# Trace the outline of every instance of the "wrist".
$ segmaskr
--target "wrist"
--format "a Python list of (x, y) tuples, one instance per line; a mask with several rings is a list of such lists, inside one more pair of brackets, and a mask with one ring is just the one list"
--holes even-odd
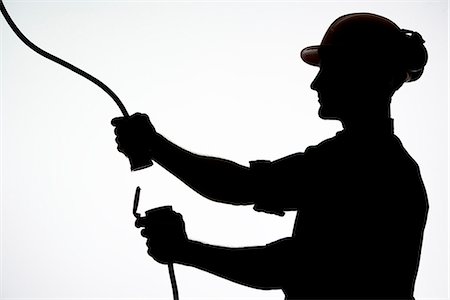
[(178, 254), (177, 252), (177, 257), (174, 258), (174, 262), (177, 263), (187, 265), (191, 265), (194, 263), (196, 254), (198, 253), (198, 242), (197, 242), (187, 239), (179, 249)]
[(161, 156), (164, 152), (165, 145), (166, 143), (166, 139), (160, 134), (156, 132), (153, 133), (150, 139), (150, 143), (151, 147), (152, 158), (157, 161)]

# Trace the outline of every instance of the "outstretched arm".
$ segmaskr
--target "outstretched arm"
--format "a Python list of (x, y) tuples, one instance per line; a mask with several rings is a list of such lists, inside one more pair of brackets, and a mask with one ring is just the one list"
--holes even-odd
[(218, 202), (243, 205), (252, 204), (252, 191), (254, 187), (252, 176), (249, 168), (227, 160), (194, 154), (174, 144), (156, 132), (147, 115), (138, 113), (126, 118), (116, 118), (112, 120), (113, 126), (116, 126), (115, 132), (117, 136), (118, 150), (122, 152), (129, 157), (133, 157), (137, 156), (152, 159), (193, 189), (205, 197)]
[(122, 152), (129, 157), (139, 157), (145, 161), (153, 160), (197, 192), (207, 198), (218, 202), (239, 205), (246, 205), (255, 204), (254, 210), (283, 215), (284, 211), (298, 208), (299, 183), (306, 183), (307, 172), (302, 171), (297, 167), (302, 165), (303, 155), (299, 153), (281, 159), (272, 163), (265, 161), (259, 161), (251, 162), (251, 167), (246, 167), (225, 159), (199, 155), (188, 151), (171, 142), (156, 132), (147, 115), (137, 113), (130, 117), (113, 119), (112, 124), (116, 127), (115, 132), (117, 136), (118, 150)]
[(209, 199), (223, 203), (245, 205), (252, 204), (252, 195), (253, 185), (252, 175), (249, 168), (238, 164), (231, 161), (219, 158), (204, 156), (192, 153), (176, 145), (165, 138), (161, 134), (156, 134), (153, 144), (152, 153), (153, 159), (164, 168), (200, 194)]

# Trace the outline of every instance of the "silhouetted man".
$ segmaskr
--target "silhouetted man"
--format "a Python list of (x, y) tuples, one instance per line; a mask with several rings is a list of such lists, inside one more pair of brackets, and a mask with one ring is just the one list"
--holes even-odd
[(421, 76), (428, 57), (421, 36), (415, 32), (402, 30), (388, 19), (373, 14), (362, 13), (342, 16), (331, 25), (319, 46), (306, 47), (300, 55), (306, 63), (321, 67), (310, 87), (318, 92), (320, 105), (319, 116), (323, 119), (336, 119), (342, 122), (344, 130), (318, 145), (276, 161), (253, 161), (248, 168), (226, 160), (193, 154), (175, 145), (156, 132), (146, 115), (136, 114), (129, 118), (118, 118), (113, 120), (118, 138), (119, 150), (128, 155), (138, 152), (145, 154), (206, 198), (223, 203), (238, 205), (254, 205), (255, 210), (282, 215), (289, 210), (298, 211), (293, 236), (261, 247), (229, 248), (207, 245), (186, 238), (182, 216), (175, 213), (167, 221), (170, 226), (158, 227), (148, 219), (142, 234), (148, 238), (149, 254), (161, 263), (173, 262), (195, 267), (244, 285), (261, 289), (283, 289), (287, 299), (412, 299), (428, 206), (426, 194), (417, 164), (408, 154), (393, 132), (393, 122), (390, 116), (391, 95), (406, 82), (414, 81)]

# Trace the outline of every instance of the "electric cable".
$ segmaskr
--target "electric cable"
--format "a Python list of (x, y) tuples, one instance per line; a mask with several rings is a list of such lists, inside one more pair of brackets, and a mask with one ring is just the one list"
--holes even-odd
[(179, 296), (178, 291), (177, 284), (175, 276), (174, 268), (172, 263), (169, 263), (168, 265), (169, 273), (172, 289), (173, 295), (173, 299), (175, 300), (179, 300)]
[(31, 49), (42, 56), (72, 71), (87, 79), (99, 87), (109, 95), (117, 105), (122, 112), (123, 116), (128, 117), (129, 115), (124, 105), (119, 98), (108, 86), (98, 79), (90, 74), (86, 72), (66, 61), (42, 49), (29, 40), (20, 30), (16, 25), (10, 16), (6, 9), (4, 5), (3, 0), (0, 0), (0, 9), (5, 19), (10, 27), (20, 40), (24, 43)]
[[(176, 279), (174, 270), (173, 263), (168, 263), (168, 267), (171, 284), (172, 289), (173, 297), (174, 300), (179, 300), (179, 296), (178, 291)], [(137, 212), (139, 203), (141, 187), (137, 186), (135, 193), (133, 204), (133, 208), (132, 213), (133, 215), (136, 219), (138, 221), (142, 219), (141, 215)], [(142, 226), (140, 225), (136, 225), (136, 227), (140, 228)]]
[[(10, 16), (4, 5), (3, 0), (0, 0), (0, 10), (6, 21), (10, 27), (16, 35), (24, 44), (37, 53), (42, 56), (74, 72), (90, 81), (99, 87), (109, 95), (117, 105), (121, 111), (124, 117), (128, 117), (129, 115), (124, 105), (118, 96), (105, 84), (97, 78), (64, 60), (42, 49), (29, 40), (20, 30), (16, 25)], [(178, 291), (175, 275), (174, 271), (173, 264), (169, 263), (168, 266), (174, 300), (179, 300)]]

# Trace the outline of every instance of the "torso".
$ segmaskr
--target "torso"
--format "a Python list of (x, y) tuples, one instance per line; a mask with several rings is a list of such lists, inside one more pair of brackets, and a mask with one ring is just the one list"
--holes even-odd
[[(284, 290), (288, 298), (296, 299), (315, 298), (399, 298), (406, 299), (411, 298), (419, 259), (423, 232), (428, 206), (426, 194), (417, 165), (394, 135), (383, 135), (366, 139), (342, 134), (315, 147), (308, 148), (304, 155), (302, 165), (309, 173), (307, 193), (301, 193), (302, 206), (299, 210), (293, 236), (298, 248), (293, 254), (292, 281)], [(305, 182), (298, 182), (299, 190)]]

